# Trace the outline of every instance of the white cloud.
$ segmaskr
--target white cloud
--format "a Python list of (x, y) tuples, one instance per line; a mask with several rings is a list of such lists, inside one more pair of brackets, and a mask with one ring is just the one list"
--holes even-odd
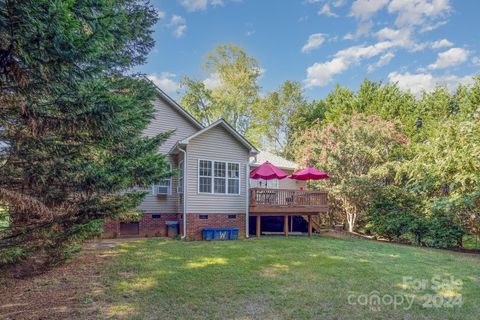
[(310, 51), (319, 47), (324, 43), (325, 39), (325, 35), (321, 33), (317, 33), (310, 35), (308, 39), (306, 44), (302, 47), (301, 51), (305, 53), (310, 52)]
[(421, 44), (415, 42), (412, 38), (412, 30), (408, 28), (393, 29), (386, 27), (377, 32), (375, 35), (380, 40), (388, 40), (393, 42), (396, 46), (405, 48), (411, 51), (419, 51), (424, 49), (428, 46), (425, 43)]
[(157, 16), (160, 20), (165, 18), (166, 14), (167, 13), (159, 9), (156, 9)]
[(336, 0), (332, 2), (332, 5), (335, 7), (340, 7), (344, 6), (347, 2), (346, 0)]
[(390, 82), (396, 83), (401, 90), (409, 91), (416, 96), (420, 96), (423, 91), (432, 91), (438, 86), (443, 86), (452, 91), (456, 89), (459, 84), (473, 84), (473, 79), (472, 75), (464, 76), (463, 77), (452, 75), (448, 75), (436, 77), (429, 73), (410, 74), (409, 72), (404, 73), (392, 72), (388, 76)]
[(373, 15), (387, 5), (389, 0), (355, 0), (352, 5), (351, 10), (351, 14), (357, 18), (361, 20), (366, 20), (370, 19)]
[(316, 63), (307, 68), (307, 77), (304, 81), (306, 87), (323, 86), (327, 85), (333, 78), (335, 76), (344, 72), (353, 64), (359, 63), (363, 59), (368, 59), (374, 57), (383, 53), (389, 49), (399, 46), (391, 41), (384, 41), (368, 46), (354, 46), (337, 52), (332, 60), (322, 63)]
[(205, 10), (207, 6), (208, 2), (208, 0), (181, 0), (180, 2), (182, 6), (186, 8), (188, 11), (192, 12), (196, 11)]
[(480, 66), (480, 58), (477, 56), (476, 56), (472, 58), (472, 63), (477, 66)]
[(150, 80), (161, 89), (166, 92), (170, 94), (172, 94), (176, 92), (179, 88), (179, 83), (173, 79), (177, 76), (175, 74), (168, 72), (163, 72), (158, 75), (154, 73), (147, 76), (148, 79)]
[(440, 39), (442, 40), (438, 40), (432, 43), (432, 48), (435, 49), (446, 47), (454, 46), (453, 45), (453, 43), (446, 39)]
[(342, 38), (345, 40), (352, 40), (357, 39), (362, 36), (367, 35), (371, 29), (374, 25), (372, 21), (360, 21), (357, 26), (357, 29), (355, 33), (348, 33)]
[(326, 3), (318, 12), (319, 15), (324, 15), (332, 17), (338, 17), (338, 15), (332, 12), (328, 3)]
[(222, 85), (222, 81), (220, 78), (218, 73), (212, 73), (209, 77), (204, 80), (203, 82), (206, 88), (211, 90), (219, 87)]
[(387, 53), (381, 56), (377, 62), (368, 66), (367, 71), (368, 73), (372, 72), (377, 69), (385, 66), (389, 64), (391, 60), (395, 57), (395, 54), (391, 52), (387, 52)]
[(445, 21), (440, 21), (436, 23), (431, 24), (427, 24), (423, 26), (422, 27), (419, 31), (421, 33), (423, 33), (431, 31), (436, 29), (446, 24), (449, 21), (443, 20)]
[(210, 5), (214, 7), (220, 6), (224, 6), (226, 1), (229, 1), (227, 0), (181, 0), (180, 3), (187, 11), (192, 12), (199, 11), (203, 11), (207, 9), (208, 5)]
[(173, 29), (173, 35), (178, 38), (182, 37), (186, 31), (187, 27), (185, 18), (182, 17), (178, 15), (173, 15), (170, 21), (167, 26), (172, 29)]
[(468, 59), (469, 53), (468, 51), (462, 48), (452, 48), (448, 50), (440, 53), (439, 53), (436, 61), (428, 66), (428, 69), (439, 69), (451, 67), (463, 63)]
[(362, 36), (367, 35), (371, 29), (374, 25), (370, 18), (371, 18), (379, 11), (387, 5), (389, 0), (356, 0), (352, 3), (350, 15), (355, 17), (358, 21), (357, 29), (355, 34), (349, 33), (343, 38), (349, 40), (356, 39)]
[(451, 11), (449, 0), (392, 0), (387, 8), (390, 13), (397, 13), (397, 17), (395, 22), (397, 26), (403, 26), (422, 25), (428, 21), (444, 16)]

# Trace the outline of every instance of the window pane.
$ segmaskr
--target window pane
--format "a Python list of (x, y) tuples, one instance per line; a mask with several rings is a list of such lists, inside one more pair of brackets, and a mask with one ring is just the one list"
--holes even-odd
[(157, 185), (160, 186), (169, 187), (170, 185), (170, 179), (163, 179), (159, 181)]
[(228, 193), (233, 194), (239, 194), (239, 179), (229, 179), (228, 182)]
[(226, 193), (226, 189), (225, 178), (215, 178), (214, 181), (214, 192), (217, 193)]
[(211, 193), (212, 189), (211, 182), (211, 178), (205, 177), (200, 177), (199, 182), (199, 192), (202, 192)]
[(228, 177), (231, 178), (239, 178), (239, 164), (231, 163), (229, 163), (228, 166), (229, 169), (229, 173)]
[(199, 166), (200, 165), (199, 171), (199, 175), (202, 176), (211, 176), (212, 174), (211, 165), (211, 161), (204, 160), (200, 160)]
[(214, 176), (217, 177), (225, 177), (226, 175), (226, 164), (223, 162), (215, 162), (214, 165), (214, 171), (215, 169)]

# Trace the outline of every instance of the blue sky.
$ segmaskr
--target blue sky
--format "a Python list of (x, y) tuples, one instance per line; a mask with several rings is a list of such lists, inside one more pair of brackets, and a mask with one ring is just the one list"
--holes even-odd
[(264, 72), (260, 81), (263, 93), (277, 88), (284, 80), (301, 81), (307, 99), (324, 98), (337, 83), (355, 90), (364, 78), (387, 82), (397, 82), (402, 89), (418, 94), (422, 89), (431, 90), (439, 83), (453, 89), (458, 83), (471, 83), (471, 76), (480, 73), (480, 43), (478, 34), (480, 5), (478, 0), (263, 0), (152, 0), (153, 5), (159, 10), (161, 19), (155, 27), (156, 45), (148, 57), (148, 63), (136, 69), (146, 74), (174, 98), (178, 97), (178, 83), (184, 74), (204, 81), (212, 87), (218, 84), (214, 75), (207, 74), (202, 68), (205, 55), (219, 44), (236, 43), (257, 59)]

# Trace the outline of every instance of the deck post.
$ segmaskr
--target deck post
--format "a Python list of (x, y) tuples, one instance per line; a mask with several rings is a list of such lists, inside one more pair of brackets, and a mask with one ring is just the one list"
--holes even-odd
[(284, 217), (284, 229), (285, 237), (288, 237), (288, 217), (290, 216), (286, 215)]
[(261, 217), (262, 216), (258, 215), (256, 217), (256, 236), (259, 237), (261, 236)]
[(312, 235), (312, 216), (310, 215), (308, 215), (308, 237), (311, 237)]

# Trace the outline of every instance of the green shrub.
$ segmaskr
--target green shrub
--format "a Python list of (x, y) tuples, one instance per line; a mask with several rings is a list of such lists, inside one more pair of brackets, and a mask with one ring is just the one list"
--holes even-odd
[(437, 213), (429, 219), (428, 224), (428, 232), (425, 238), (425, 245), (438, 248), (451, 248), (457, 246), (462, 246), (462, 238), (466, 233), (464, 229), (458, 224), (454, 220), (448, 213)]
[(421, 207), (418, 199), (414, 196), (397, 187), (391, 186), (380, 189), (374, 196), (371, 206), (367, 209), (366, 220), (366, 227), (372, 235), (386, 238), (390, 240), (406, 240), (405, 235), (410, 234), (410, 238), (414, 240), (417, 244), (421, 243), (422, 236), (426, 233), (427, 229), (423, 220), (419, 214)]

